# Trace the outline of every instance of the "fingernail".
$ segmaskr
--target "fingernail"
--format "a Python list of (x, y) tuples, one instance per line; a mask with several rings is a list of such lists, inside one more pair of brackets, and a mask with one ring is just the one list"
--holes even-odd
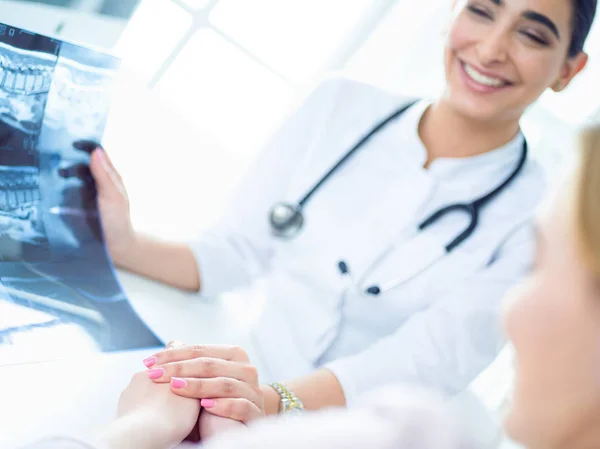
[(178, 378), (173, 377), (171, 380), (171, 385), (172, 387), (177, 389), (185, 387), (187, 383), (184, 379)]
[(109, 169), (110, 171), (110, 167), (107, 160), (104, 150), (99, 150), (101, 151), (97, 151), (97, 156), (101, 163), (103, 168), (108, 171)]
[(154, 380), (159, 378), (163, 376), (165, 371), (163, 368), (159, 368), (155, 369), (152, 369), (148, 371), (148, 376), (149, 378)]
[(202, 399), (201, 402), (201, 406), (208, 409), (211, 408), (212, 408), (216, 405), (216, 401), (212, 399)]
[(143, 364), (148, 368), (149, 368), (155, 365), (157, 361), (157, 358), (155, 357), (149, 357), (143, 360)]

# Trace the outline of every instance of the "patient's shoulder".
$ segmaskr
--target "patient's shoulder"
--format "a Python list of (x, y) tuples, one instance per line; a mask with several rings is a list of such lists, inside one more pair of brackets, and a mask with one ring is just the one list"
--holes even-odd
[(422, 389), (410, 386), (390, 386), (367, 393), (356, 405), (358, 410), (365, 410), (382, 421), (386, 421), (389, 435), (395, 443), (392, 447), (402, 448), (441, 449), (478, 449), (478, 445), (469, 433), (464, 423), (457, 418), (459, 414), (443, 397)]
[(77, 439), (72, 437), (48, 437), (50, 438), (43, 439), (26, 446), (19, 448), (22, 449), (99, 449), (82, 440)]
[(443, 400), (429, 394), (406, 388), (393, 387), (371, 392), (350, 409), (332, 409), (309, 413), (298, 416), (282, 416), (262, 421), (234, 434), (230, 434), (217, 438), (206, 446), (210, 449), (231, 449), (236, 448), (255, 449), (267, 447), (285, 447), (292, 449), (350, 449), (367, 447), (373, 449), (477, 449), (478, 447), (461, 424), (454, 420), (452, 411), (448, 409)]

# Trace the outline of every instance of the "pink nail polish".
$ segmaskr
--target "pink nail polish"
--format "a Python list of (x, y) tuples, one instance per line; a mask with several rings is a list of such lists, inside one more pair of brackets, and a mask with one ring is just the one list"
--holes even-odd
[(212, 408), (216, 405), (216, 401), (212, 399), (202, 399), (201, 402), (201, 406), (208, 409), (211, 408)]
[(171, 380), (171, 386), (174, 388), (179, 389), (185, 387), (187, 383), (184, 379), (178, 378), (173, 377)]
[(155, 357), (149, 357), (143, 360), (143, 364), (148, 368), (150, 368), (156, 364), (157, 360), (157, 358)]
[(162, 368), (155, 368), (157, 369), (152, 369), (148, 371), (148, 376), (149, 378), (154, 380), (158, 379), (164, 375), (165, 370)]

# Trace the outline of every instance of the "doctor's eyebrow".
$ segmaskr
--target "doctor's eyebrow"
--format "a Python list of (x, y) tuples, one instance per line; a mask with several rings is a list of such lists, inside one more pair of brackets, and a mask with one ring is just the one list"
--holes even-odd
[[(554, 22), (550, 18), (545, 15), (531, 10), (528, 10), (524, 12), (523, 11), (522, 16), (528, 20), (540, 23), (550, 30), (554, 34), (559, 41), (560, 39), (560, 34), (558, 28)], [(501, 7), (505, 6), (504, 0), (488, 0), (497, 6)]]

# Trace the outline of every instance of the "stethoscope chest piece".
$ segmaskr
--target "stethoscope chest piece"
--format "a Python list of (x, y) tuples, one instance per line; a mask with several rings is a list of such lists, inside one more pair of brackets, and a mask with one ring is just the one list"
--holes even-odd
[(269, 219), (272, 232), (276, 236), (287, 239), (292, 238), (299, 234), (304, 224), (304, 220), (301, 208), (297, 205), (286, 203), (277, 203), (272, 208), (269, 214)]

